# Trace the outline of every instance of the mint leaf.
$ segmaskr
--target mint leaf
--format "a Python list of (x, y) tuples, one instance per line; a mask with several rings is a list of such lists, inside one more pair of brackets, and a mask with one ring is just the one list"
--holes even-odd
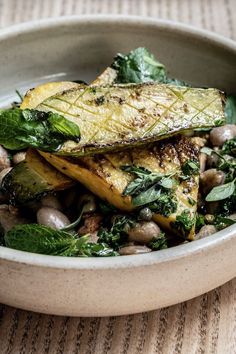
[(88, 242), (88, 236), (79, 237), (75, 233), (74, 235), (64, 231), (51, 229), (49, 227), (37, 224), (26, 224), (22, 225), (18, 225), (7, 232), (4, 238), (5, 240), (6, 246), (14, 249), (41, 254), (59, 256), (80, 256), (84, 257), (93, 256), (97, 257), (100, 256), (114, 256), (119, 255), (114, 250), (104, 243), (98, 244)]
[(47, 151), (57, 151), (64, 142), (70, 139), (71, 140), (78, 141), (80, 137), (79, 127), (74, 123), (59, 115), (51, 112), (43, 112), (35, 110), (22, 110), (18, 108), (12, 108), (0, 112), (0, 144), (6, 148), (12, 150), (20, 150), (28, 147), (32, 147)]
[(66, 119), (62, 116), (58, 114), (54, 113), (51, 113), (48, 118), (48, 122), (50, 123), (51, 131), (62, 134), (63, 135), (72, 140), (79, 141), (80, 135), (80, 130), (78, 126), (74, 123)]
[(45, 226), (36, 224), (26, 224), (22, 225), (17, 225), (5, 234), (5, 242), (7, 247), (13, 248), (19, 250), (36, 253), (49, 255), (53, 255), (74, 256), (78, 254), (77, 243), (77, 239), (69, 233), (63, 231), (55, 230)]
[(185, 82), (180, 80), (167, 77), (166, 67), (156, 59), (154, 55), (145, 48), (139, 47), (125, 55), (119, 53), (114, 59), (114, 61), (111, 66), (117, 72), (116, 83), (134, 83), (153, 82), (157, 82), (179, 86), (190, 86)]
[(126, 55), (121, 54), (117, 54), (112, 65), (112, 66), (117, 72), (117, 76), (116, 83), (140, 83), (144, 82), (155, 81), (164, 82), (166, 78), (166, 70), (164, 65), (155, 59), (154, 55), (152, 54), (145, 48), (140, 47), (132, 51)]
[(146, 204), (151, 203), (155, 201), (160, 197), (161, 193), (161, 191), (156, 189), (156, 187), (155, 185), (150, 188), (133, 197), (132, 200), (132, 204), (135, 206), (141, 206)]
[(234, 194), (235, 188), (235, 180), (234, 180), (230, 182), (213, 188), (210, 192), (206, 197), (206, 201), (209, 202), (218, 201), (226, 199), (232, 195)]

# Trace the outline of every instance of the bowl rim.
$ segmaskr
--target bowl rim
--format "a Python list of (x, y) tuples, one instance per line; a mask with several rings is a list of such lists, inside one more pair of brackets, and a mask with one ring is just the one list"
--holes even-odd
[[(229, 242), (236, 237), (236, 225), (233, 225), (206, 238), (185, 244), (180, 245), (170, 248), (145, 254), (116, 257), (104, 257), (98, 258), (90, 257), (86, 258), (76, 257), (66, 257), (45, 255), (21, 251), (0, 246), (0, 261), (2, 260), (19, 263), (26, 265), (64, 269), (85, 269), (89, 270), (94, 269), (109, 269), (134, 268), (161, 264), (179, 260), (191, 256), (206, 253), (223, 245)], [(187, 34), (193, 39), (199, 39), (204, 42), (209, 42), (213, 45), (229, 50), (236, 54), (236, 42), (233, 40), (209, 31), (196, 28), (192, 26), (173, 21), (167, 20), (154, 19), (150, 17), (114, 15), (75, 15), (50, 18), (27, 22), (10, 26), (0, 30), (0, 42), (12, 38), (27, 34), (58, 27), (62, 25), (66, 26), (95, 24), (96, 25), (114, 24), (119, 25), (123, 24), (142, 28), (148, 26), (170, 31), (175, 31), (183, 35)]]

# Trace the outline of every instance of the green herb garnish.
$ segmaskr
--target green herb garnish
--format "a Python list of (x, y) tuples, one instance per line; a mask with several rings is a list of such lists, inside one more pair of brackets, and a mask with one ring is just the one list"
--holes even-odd
[[(137, 206), (150, 205), (151, 210), (157, 208), (163, 216), (163, 212), (168, 214), (172, 211), (173, 204), (169, 205), (171, 190), (175, 187), (177, 183), (172, 174), (166, 175), (149, 171), (147, 169), (135, 166), (123, 166), (122, 170), (133, 174), (136, 178), (128, 184), (123, 193), (123, 195), (128, 195), (132, 196), (132, 204), (137, 207)], [(158, 204), (153, 205), (152, 203), (158, 200)], [(158, 205), (159, 204), (163, 209), (162, 213)], [(166, 202), (166, 208), (164, 205)], [(174, 208), (175, 210), (176, 204)]]
[(195, 226), (197, 231), (199, 231), (201, 227), (205, 225), (205, 219), (204, 215), (200, 214), (197, 214), (196, 220), (196, 224)]
[(189, 210), (185, 209), (181, 214), (176, 216), (176, 220), (177, 221), (173, 222), (173, 227), (177, 229), (181, 235), (185, 236), (191, 230), (195, 223), (195, 218), (193, 217), (192, 216)]
[(48, 151), (57, 151), (64, 142), (68, 140), (73, 140), (78, 142), (80, 138), (80, 131), (78, 126), (74, 123), (69, 121), (59, 114), (50, 112), (43, 112), (35, 110), (26, 109), (25, 111), (18, 108), (12, 108), (0, 112), (0, 143), (6, 148), (12, 150), (20, 150), (28, 147), (32, 147)]
[(127, 241), (128, 233), (130, 227), (135, 225), (135, 221), (131, 217), (121, 216), (117, 216), (113, 222), (110, 228), (101, 228), (98, 232), (98, 243), (104, 243), (111, 247), (115, 250), (118, 250), (120, 246), (126, 242)]
[(121, 54), (117, 54), (112, 65), (112, 66), (117, 72), (116, 83), (140, 83), (154, 81), (164, 82), (166, 79), (166, 70), (164, 65), (155, 59), (154, 55), (149, 52), (146, 48), (138, 48), (125, 55)]
[(88, 236), (85, 236), (78, 238), (78, 236), (61, 230), (55, 230), (45, 226), (37, 224), (25, 224), (16, 226), (6, 233), (5, 238), (6, 246), (15, 249), (30, 252), (49, 255), (62, 256), (113, 256), (118, 255), (113, 249), (109, 248), (106, 244), (102, 243), (98, 245), (94, 243), (88, 242)]
[(162, 232), (157, 236), (159, 237), (154, 237), (151, 242), (148, 243), (148, 247), (152, 249), (153, 251), (155, 250), (159, 250), (168, 248), (166, 235), (164, 234), (166, 233)]
[(206, 201), (209, 202), (218, 201), (226, 199), (233, 195), (235, 190), (235, 179), (232, 181), (227, 183), (213, 188), (210, 192), (206, 197)]
[(234, 139), (231, 139), (225, 142), (222, 147), (221, 153), (225, 154), (229, 154), (235, 156), (236, 156), (236, 138), (232, 138)]
[(226, 217), (220, 216), (216, 216), (215, 221), (214, 219), (214, 224), (218, 230), (221, 230), (236, 223), (236, 221), (232, 219)]
[(162, 193), (156, 202), (155, 202), (148, 204), (148, 208), (149, 207), (151, 211), (155, 212), (156, 214), (160, 214), (164, 216), (165, 217), (167, 217), (172, 214), (176, 212), (177, 208), (177, 200), (174, 194), (172, 193)]
[(195, 175), (199, 173), (199, 162), (197, 161), (189, 160), (185, 162), (182, 167), (182, 172), (183, 172), (185, 176), (190, 176)]
[(179, 86), (191, 86), (183, 81), (177, 79), (169, 78), (167, 75), (167, 71), (165, 66), (157, 60), (153, 54), (149, 52), (146, 48), (141, 47), (132, 51), (125, 55), (119, 54), (115, 57), (111, 67), (117, 71), (116, 83), (134, 83), (153, 82), (157, 82)]

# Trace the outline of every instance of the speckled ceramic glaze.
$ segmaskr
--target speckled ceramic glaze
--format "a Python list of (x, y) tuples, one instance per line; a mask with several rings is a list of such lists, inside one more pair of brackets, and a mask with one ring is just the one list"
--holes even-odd
[[(150, 310), (180, 302), (199, 295), (233, 278), (236, 274), (236, 225), (231, 227), (205, 239), (149, 254), (109, 258), (67, 258), (38, 255), (0, 247), (0, 302), (25, 309), (53, 314), (77, 316), (99, 316), (127, 314)], [(25, 90), (40, 82), (70, 79), (83, 79), (87, 81), (94, 78), (104, 68), (111, 63), (112, 57), (118, 52), (126, 52), (135, 47), (144, 46), (151, 50), (169, 69), (171, 76), (189, 81), (196, 85), (218, 87), (229, 92), (236, 92), (236, 46), (234, 42), (211, 34), (173, 23), (132, 17), (106, 17), (77, 17), (48, 20), (14, 27), (0, 32), (0, 94), (2, 107), (6, 105), (13, 99), (15, 89)]]

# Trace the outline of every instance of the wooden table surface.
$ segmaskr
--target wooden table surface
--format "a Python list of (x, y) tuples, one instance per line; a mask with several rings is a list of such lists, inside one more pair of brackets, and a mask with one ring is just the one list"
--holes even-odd
[[(16, 309), (0, 304), (0, 354), (77, 354), (139, 354), (172, 354), (176, 353), (191, 354), (201, 353), (236, 354), (236, 278), (226, 284), (210, 292), (192, 300), (173, 306), (147, 313), (119, 317), (99, 318), (74, 318), (43, 315)], [(0, 0), (0, 27), (5, 27), (16, 23), (48, 17), (75, 14), (96, 14), (100, 13), (141, 15), (174, 20), (182, 22), (213, 31), (236, 40), (236, 0), (231, 0)]]

